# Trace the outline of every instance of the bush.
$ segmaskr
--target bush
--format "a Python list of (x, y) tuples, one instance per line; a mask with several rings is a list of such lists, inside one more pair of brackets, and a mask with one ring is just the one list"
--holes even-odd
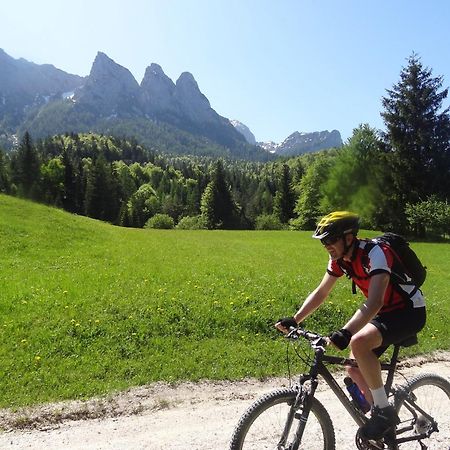
[(166, 214), (158, 214), (160, 213), (156, 214), (147, 221), (145, 225), (145, 228), (159, 229), (173, 229), (174, 227), (174, 219)]
[(428, 234), (436, 236), (446, 237), (450, 228), (450, 205), (446, 202), (440, 201), (437, 197), (433, 196), (424, 201), (413, 204), (407, 204), (405, 210), (406, 216), (409, 223), (414, 234), (420, 237), (424, 237)]
[(270, 215), (264, 214), (256, 217), (255, 225), (255, 229), (258, 230), (280, 230), (284, 229), (284, 227), (280, 220), (277, 216), (273, 215)]
[(206, 229), (206, 225), (204, 220), (202, 216), (198, 215), (199, 216), (186, 216), (180, 219), (180, 220), (176, 227), (178, 229), (187, 230), (191, 230)]

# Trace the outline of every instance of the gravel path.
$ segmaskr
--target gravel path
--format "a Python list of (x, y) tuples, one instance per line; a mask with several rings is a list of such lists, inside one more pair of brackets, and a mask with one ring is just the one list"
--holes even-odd
[[(5, 431), (0, 434), (0, 448), (4, 449), (87, 450), (138, 450), (142, 449), (157, 450), (226, 450), (234, 427), (243, 411), (259, 396), (276, 388), (287, 385), (287, 379), (272, 379), (265, 381), (248, 380), (237, 382), (213, 382), (185, 383), (174, 386), (158, 383), (128, 391), (107, 399), (92, 400), (88, 402), (66, 402), (16, 412), (0, 411), (0, 425)], [(353, 441), (356, 427), (342, 406), (328, 389), (322, 386), (317, 396), (326, 405), (335, 426), (338, 450), (354, 450)], [(441, 352), (426, 360), (418, 359), (408, 361), (400, 371), (407, 376), (430, 371), (450, 378), (450, 352)]]

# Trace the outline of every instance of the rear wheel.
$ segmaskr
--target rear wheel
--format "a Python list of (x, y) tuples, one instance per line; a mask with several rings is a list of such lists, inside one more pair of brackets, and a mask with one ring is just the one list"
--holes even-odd
[[(292, 443), (299, 424), (299, 414), (291, 409), (296, 399), (297, 391), (290, 389), (279, 389), (264, 396), (251, 405), (241, 418), (233, 434), (229, 450), (283, 450), (292, 449)], [(328, 413), (319, 401), (313, 398), (310, 413), (305, 428), (299, 450), (335, 450), (335, 438), (333, 426)], [(298, 413), (302, 412), (300, 406)]]
[[(424, 434), (429, 436), (420, 440), (427, 446), (423, 447), (418, 440), (407, 442), (400, 444), (400, 448), (411, 450), (426, 448), (429, 450), (446, 450), (450, 448), (450, 423), (448, 416), (450, 409), (450, 382), (446, 379), (437, 375), (431, 374), (422, 374), (415, 377), (399, 389), (399, 391), (396, 395), (396, 401), (397, 409), (401, 422), (397, 428), (397, 439)], [(431, 419), (426, 416), (427, 415), (431, 416)], [(421, 409), (425, 414), (420, 411)]]

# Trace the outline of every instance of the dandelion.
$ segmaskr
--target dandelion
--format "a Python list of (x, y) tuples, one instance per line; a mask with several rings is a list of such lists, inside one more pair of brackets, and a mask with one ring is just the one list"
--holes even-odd
[(96, 323), (98, 324), (100, 321), (99, 319), (96, 319), (95, 322)]
[(41, 356), (37, 355), (36, 357), (35, 355), (35, 361), (38, 362), (41, 360)]

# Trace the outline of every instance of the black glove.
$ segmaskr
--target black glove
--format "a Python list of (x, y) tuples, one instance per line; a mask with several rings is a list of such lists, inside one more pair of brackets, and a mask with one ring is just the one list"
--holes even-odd
[(352, 336), (352, 333), (346, 329), (343, 328), (339, 330), (334, 332), (329, 335), (329, 338), (331, 341), (338, 349), (343, 350), (348, 347), (349, 344)]
[(292, 327), (296, 328), (299, 326), (294, 318), (295, 317), (286, 317), (278, 320), (278, 321), (282, 326), (288, 330)]

